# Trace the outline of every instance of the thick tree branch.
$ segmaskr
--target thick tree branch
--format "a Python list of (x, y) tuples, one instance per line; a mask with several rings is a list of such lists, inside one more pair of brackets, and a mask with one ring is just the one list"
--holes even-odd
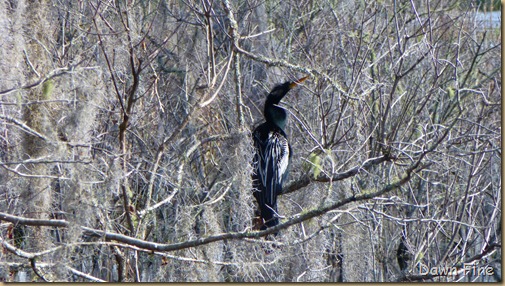
[(282, 194), (290, 193), (307, 186), (312, 182), (326, 182), (343, 180), (350, 177), (354, 176), (361, 172), (369, 169), (373, 166), (378, 165), (386, 161), (392, 160), (391, 159), (390, 155), (384, 155), (382, 156), (368, 159), (359, 166), (354, 167), (342, 173), (334, 174), (331, 178), (325, 174), (320, 174), (317, 178), (313, 179), (309, 175), (305, 175), (295, 181), (290, 183), (284, 190)]
[(320, 208), (313, 209), (294, 216), (285, 222), (278, 225), (262, 231), (258, 231), (234, 232), (219, 234), (203, 238), (196, 239), (178, 243), (168, 244), (163, 244), (150, 242), (115, 233), (111, 233), (99, 230), (83, 227), (84, 233), (91, 236), (102, 237), (108, 240), (113, 240), (133, 245), (142, 248), (154, 251), (173, 251), (208, 244), (213, 242), (233, 239), (254, 238), (265, 236), (299, 223), (324, 214), (352, 202), (363, 201), (379, 196), (399, 188), (410, 180), (412, 173), (417, 172), (426, 166), (417, 167), (417, 163), (411, 168), (407, 169), (406, 174), (398, 180), (386, 186), (377, 192), (367, 193), (352, 196), (330, 205)]
[(7, 221), (16, 224), (35, 226), (44, 226), (63, 227), (67, 227), (69, 226), (69, 222), (64, 220), (56, 219), (49, 220), (39, 219), (23, 218), (25, 217), (16, 216), (5, 213), (0, 212), (0, 220)]
[[(418, 167), (419, 161), (407, 170), (405, 175), (398, 180), (392, 183), (387, 185), (377, 192), (365, 193), (354, 195), (330, 205), (320, 208), (313, 209), (296, 215), (285, 222), (263, 231), (252, 231), (224, 233), (178, 243), (166, 244), (156, 243), (134, 238), (129, 236), (95, 229), (81, 226), (85, 235), (97, 237), (102, 237), (107, 240), (112, 240), (124, 243), (152, 251), (171, 251), (189, 248), (208, 244), (214, 242), (233, 239), (254, 238), (265, 236), (299, 223), (324, 214), (352, 202), (363, 201), (382, 195), (398, 188), (410, 180), (412, 174), (424, 168), (425, 166)], [(16, 223), (35, 225), (68, 226), (68, 222), (59, 220), (40, 220), (28, 219), (1, 213), (0, 214), (0, 219)]]

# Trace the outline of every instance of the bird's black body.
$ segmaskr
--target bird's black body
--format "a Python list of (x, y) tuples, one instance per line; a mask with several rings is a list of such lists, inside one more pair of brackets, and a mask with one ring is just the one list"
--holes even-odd
[(264, 222), (261, 229), (265, 229), (278, 224), (277, 211), (277, 197), (282, 191), (283, 184), (287, 178), (289, 163), (292, 154), (291, 149), (284, 131), (278, 127), (265, 122), (256, 128), (253, 134), (254, 143), (256, 150), (254, 161), (253, 186), (255, 190), (254, 195), (259, 205), (260, 215)]
[(292, 151), (284, 131), (287, 117), (286, 111), (282, 108), (277, 106), (281, 100), (287, 93), (291, 89), (307, 78), (303, 78), (294, 82), (289, 82), (276, 86), (268, 95), (265, 103), (264, 114), (266, 122), (258, 126), (253, 132), (253, 140), (256, 151), (253, 162), (254, 173), (252, 177), (253, 181), (254, 195), (258, 203), (261, 218), (264, 222), (261, 228), (263, 230), (278, 224), (277, 205), (277, 197), (281, 192), (289, 171), (289, 163), (292, 155)]

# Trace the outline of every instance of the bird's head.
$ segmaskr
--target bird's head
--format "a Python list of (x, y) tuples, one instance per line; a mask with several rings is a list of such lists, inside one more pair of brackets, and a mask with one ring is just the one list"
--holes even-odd
[(271, 104), (278, 104), (287, 93), (290, 90), (307, 79), (309, 77), (307, 76), (304, 77), (299, 79), (295, 81), (288, 81), (282, 84), (275, 86), (268, 95), (267, 97), (267, 101)]
[(288, 91), (307, 79), (309, 77), (307, 76), (292, 82), (289, 81), (279, 85), (275, 86), (272, 90), (268, 95), (265, 103), (264, 114), (266, 121), (277, 126), (283, 130), (286, 124), (287, 115), (284, 109), (276, 106), (287, 93)]

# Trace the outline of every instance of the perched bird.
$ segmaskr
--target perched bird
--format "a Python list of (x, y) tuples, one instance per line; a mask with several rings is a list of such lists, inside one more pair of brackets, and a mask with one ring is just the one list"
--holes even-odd
[(304, 77), (294, 82), (288, 82), (275, 86), (267, 96), (264, 108), (264, 116), (266, 121), (257, 127), (252, 133), (255, 149), (255, 153), (253, 161), (253, 167), (254, 171), (252, 176), (254, 195), (259, 206), (259, 210), (262, 221), (261, 230), (274, 226), (278, 224), (277, 205), (277, 197), (282, 191), (283, 184), (286, 181), (289, 169), (289, 165), (292, 152), (284, 129), (286, 125), (287, 117), (286, 111), (278, 105), (287, 92), (308, 78)]
[(409, 262), (412, 258), (406, 243), (406, 237), (404, 233), (402, 233), (402, 237), (399, 246), (398, 245), (396, 256), (397, 254), (397, 261), (401, 271), (405, 271), (408, 268)]

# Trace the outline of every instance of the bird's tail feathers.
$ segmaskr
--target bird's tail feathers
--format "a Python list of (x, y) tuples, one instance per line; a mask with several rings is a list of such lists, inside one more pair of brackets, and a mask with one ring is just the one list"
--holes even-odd
[(264, 204), (261, 208), (261, 216), (264, 222), (263, 227), (262, 225), (261, 230), (265, 230), (267, 228), (271, 227), (276, 226), (279, 222), (278, 216), (276, 208), (274, 208), (268, 205), (269, 204)]

